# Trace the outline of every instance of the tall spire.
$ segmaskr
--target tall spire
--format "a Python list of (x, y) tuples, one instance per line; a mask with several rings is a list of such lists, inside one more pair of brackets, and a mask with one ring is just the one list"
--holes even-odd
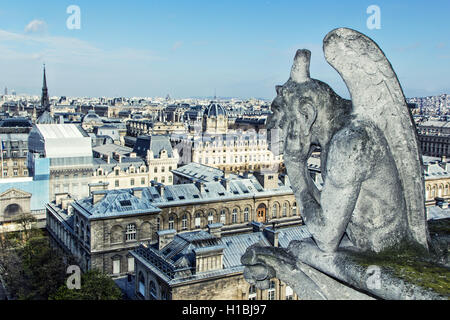
[(46, 76), (45, 63), (43, 66), (43, 83), (41, 101), (41, 106), (44, 110), (49, 111), (50, 104), (48, 94), (48, 90), (46, 80)]

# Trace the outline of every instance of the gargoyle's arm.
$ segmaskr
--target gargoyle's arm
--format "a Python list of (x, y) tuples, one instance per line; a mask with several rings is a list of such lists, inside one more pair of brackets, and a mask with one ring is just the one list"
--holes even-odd
[(320, 200), (313, 194), (317, 191), (307, 186), (311, 183), (306, 179), (312, 179), (306, 174), (300, 174), (294, 177), (294, 189), (299, 189), (297, 194), (300, 198), (303, 209), (302, 216), (309, 230), (320, 249), (329, 252), (336, 250), (352, 216), (355, 205), (358, 198), (362, 182), (366, 180), (371, 168), (370, 150), (371, 144), (364, 129), (360, 130), (354, 129), (344, 129), (337, 133), (331, 142), (328, 154), (327, 167), (322, 169), (325, 173), (324, 185), (320, 194)]

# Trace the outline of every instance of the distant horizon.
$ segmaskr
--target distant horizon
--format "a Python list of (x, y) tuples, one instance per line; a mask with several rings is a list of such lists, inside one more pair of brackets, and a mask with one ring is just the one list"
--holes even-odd
[(296, 49), (306, 48), (312, 51), (311, 77), (326, 82), (342, 97), (349, 98), (349, 92), (337, 72), (325, 61), (322, 50), (322, 40), (329, 31), (338, 27), (348, 27), (362, 32), (377, 42), (393, 66), (407, 98), (435, 96), (450, 91), (450, 35), (447, 29), (440, 26), (449, 19), (450, 1), (436, 0), (432, 4), (417, 0), (380, 0), (375, 3), (380, 10), (379, 29), (368, 26), (372, 15), (369, 9), (374, 3), (368, 0), (348, 1), (344, 4), (329, 0), (323, 0), (319, 4), (308, 1), (281, 0), (275, 1), (241, 1), (213, 2), (204, 0), (186, 1), (146, 1), (132, 0), (126, 3), (78, 0), (75, 9), (66, 2), (51, 0), (43, 0), (35, 3), (24, 0), (3, 3), (0, 9), (0, 88), (40, 96), (42, 81), (42, 63), (46, 64), (49, 94), (53, 96), (92, 97), (162, 97), (168, 94), (172, 97), (201, 97), (217, 95), (242, 99), (254, 97), (269, 100), (276, 96), (275, 86), (287, 81)]
[[(248, 100), (253, 99), (265, 101), (269, 102), (275, 98), (275, 94), (273, 98), (250, 97), (237, 97), (207, 96), (178, 97), (170, 97), (171, 101), (172, 100), (196, 99), (201, 100), (229, 100), (233, 99), (242, 100)], [(61, 97), (72, 98), (100, 99), (103, 98), (113, 99), (122, 98), (128, 99), (137, 98), (144, 99), (148, 98), (152, 99), (156, 98), (160, 98), (164, 99), (164, 96), (126, 96), (122, 95), (116, 96), (80, 96), (58, 95), (51, 95), (49, 92), (49, 98), (51, 99), (56, 97), (61, 98)], [(450, 93), (447, 93), (439, 93), (435, 95), (423, 96), (405, 96), (405, 99), (423, 98), (436, 97), (444, 95), (450, 95)], [(17, 93), (16, 96), (34, 96), (40, 99), (41, 93), (37, 94)], [(0, 96), (4, 96), (1, 93)], [(8, 87), (8, 92), (10, 90)], [(12, 95), (8, 93), (9, 96)]]

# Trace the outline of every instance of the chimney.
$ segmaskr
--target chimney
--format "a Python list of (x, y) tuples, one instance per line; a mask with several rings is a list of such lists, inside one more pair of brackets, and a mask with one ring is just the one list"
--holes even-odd
[(93, 191), (92, 194), (92, 201), (93, 205), (97, 204), (100, 200), (102, 200), (107, 193), (107, 191), (105, 190), (100, 190), (98, 191)]
[(450, 204), (446, 201), (439, 201), (438, 204), (439, 207), (443, 209), (448, 209), (449, 205)]
[(156, 188), (162, 199), (164, 196), (164, 192), (165, 186), (163, 184), (159, 183), (156, 186)]
[(445, 154), (444, 157), (443, 155), (439, 164), (444, 171), (447, 171), (447, 162)]
[(142, 199), (142, 196), (143, 188), (136, 188), (132, 189), (132, 194), (136, 197), (140, 199)]
[(68, 209), (70, 204), (75, 200), (68, 195), (66, 198), (62, 199), (61, 200), (61, 207), (63, 210), (67, 210)]
[(208, 224), (208, 232), (212, 235), (218, 238), (221, 238), (221, 233), (223, 225), (222, 223), (214, 223), (212, 224)]
[(168, 229), (170, 230), (163, 230), (157, 231), (158, 241), (158, 250), (161, 250), (169, 244), (174, 238), (176, 234), (176, 230), (172, 229)]
[(287, 174), (283, 174), (279, 176), (281, 177), (280, 178), (282, 182), (285, 186), (290, 186), (290, 182), (289, 178)]
[(68, 193), (57, 193), (59, 194), (55, 194), (55, 202), (57, 206), (62, 206), (63, 199), (68, 198)]
[(229, 191), (230, 188), (229, 181), (227, 178), (222, 178), (220, 181), (222, 185), (226, 191)]
[(250, 224), (253, 229), (253, 232), (259, 232), (263, 231), (264, 228), (264, 224), (259, 222), (254, 221), (253, 220)]
[(278, 173), (276, 172), (255, 172), (254, 176), (256, 177), (258, 181), (265, 190), (269, 190), (278, 188)]
[(195, 184), (195, 185), (199, 191), (200, 193), (204, 193), (205, 188), (204, 183), (200, 181), (196, 181)]
[(277, 247), (279, 246), (278, 241), (279, 231), (275, 230), (274, 227), (268, 227), (263, 230), (263, 234), (269, 241), (273, 247)]
[(205, 272), (215, 270), (219, 270), (223, 269), (223, 251), (225, 247), (222, 245), (214, 245), (216, 246), (203, 247), (197, 248), (193, 250), (195, 255), (195, 262), (196, 272)]
[(89, 190), (89, 194), (92, 195), (92, 192), (97, 191), (107, 190), (109, 183), (110, 182), (100, 182), (98, 183), (92, 183), (88, 184)]

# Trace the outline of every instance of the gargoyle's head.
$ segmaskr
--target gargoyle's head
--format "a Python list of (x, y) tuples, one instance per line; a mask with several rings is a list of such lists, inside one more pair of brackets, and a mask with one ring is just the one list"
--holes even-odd
[(272, 130), (277, 128), (282, 129), (283, 141), (289, 135), (299, 136), (303, 139), (307, 138), (312, 143), (317, 140), (314, 136), (320, 135), (329, 136), (325, 132), (329, 130), (333, 130), (333, 123), (338, 119), (340, 114), (347, 113), (351, 110), (350, 104), (336, 94), (326, 83), (310, 78), (310, 73), (309, 69), (311, 54), (309, 50), (304, 49), (297, 51), (291, 71), (289, 80), (283, 86), (276, 86), (277, 97), (273, 100), (271, 107), (272, 113), (268, 120), (267, 128)]

